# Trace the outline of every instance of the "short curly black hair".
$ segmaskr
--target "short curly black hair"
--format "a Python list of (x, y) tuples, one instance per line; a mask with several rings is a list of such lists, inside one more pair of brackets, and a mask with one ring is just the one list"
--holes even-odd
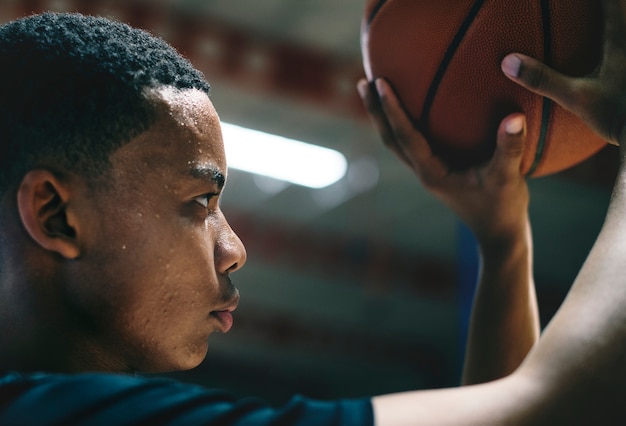
[(210, 88), (202, 73), (197, 70), (170, 45), (149, 33), (109, 19), (72, 13), (44, 13), (23, 18), (0, 26), (0, 192), (17, 183), (28, 170), (47, 164), (58, 164), (91, 180), (96, 178), (107, 169), (109, 156), (115, 150), (149, 127), (154, 122), (156, 115), (155, 106), (146, 97), (148, 89), (169, 86), (179, 89), (200, 89), (208, 94)]

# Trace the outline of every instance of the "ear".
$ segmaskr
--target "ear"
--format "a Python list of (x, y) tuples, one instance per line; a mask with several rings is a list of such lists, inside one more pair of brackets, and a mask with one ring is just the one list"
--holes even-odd
[(68, 213), (68, 205), (72, 193), (70, 185), (47, 170), (35, 169), (27, 173), (22, 180), (17, 191), (17, 205), (22, 224), (30, 236), (38, 245), (47, 250), (55, 252), (67, 259), (74, 259), (79, 256), (80, 250), (77, 241), (77, 222), (73, 214)]

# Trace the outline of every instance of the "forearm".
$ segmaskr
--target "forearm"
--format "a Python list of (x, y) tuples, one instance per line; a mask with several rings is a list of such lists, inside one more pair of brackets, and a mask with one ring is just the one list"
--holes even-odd
[(532, 243), (529, 223), (526, 220), (517, 237), (512, 239), (511, 243), (492, 246), (481, 244), (481, 270), (471, 317), (462, 381), (464, 385), (486, 382), (503, 377), (513, 372), (521, 363), (537, 340), (540, 333), (537, 303), (532, 272)]
[[(512, 424), (544, 425), (565, 424), (616, 424), (617, 419), (624, 419), (623, 401), (626, 397), (626, 265), (626, 173), (623, 172), (602, 231), (564, 303), (532, 350), (517, 370), (505, 378), (477, 385), (425, 392), (412, 392), (376, 397), (373, 402), (377, 425), (407, 425), (417, 423), (427, 425), (449, 425), (472, 424), (489, 425)], [(481, 303), (482, 296), (479, 291), (473, 323), (487, 305)], [(480, 348), (479, 339), (473, 338), (474, 348)], [(516, 267), (502, 266), (502, 271)], [(489, 325), (490, 315), (483, 319)], [(488, 335), (481, 333), (484, 338), (488, 340)], [(483, 275), (481, 285), (485, 284)]]

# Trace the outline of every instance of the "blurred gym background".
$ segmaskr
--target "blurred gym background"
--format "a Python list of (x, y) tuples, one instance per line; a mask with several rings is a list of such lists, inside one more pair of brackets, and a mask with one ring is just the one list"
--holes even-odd
[[(255, 395), (277, 404), (296, 393), (320, 399), (363, 396), (396, 391), (458, 385), (468, 313), (476, 271), (476, 249), (470, 234), (453, 215), (422, 189), (413, 175), (382, 147), (367, 118), (354, 88), (362, 73), (358, 34), (365, 0), (0, 0), (0, 22), (40, 11), (72, 11), (111, 17), (154, 32), (172, 43), (204, 73), (213, 87), (212, 99), (223, 121), (336, 149), (347, 157), (348, 171), (342, 179), (326, 188), (312, 189), (232, 169), (221, 207), (248, 248), (248, 264), (233, 276), (243, 296), (229, 335), (212, 336), (208, 358), (199, 368), (172, 376), (183, 380), (227, 389), (240, 396)], [(617, 165), (615, 149), (610, 147), (573, 169), (548, 177), (531, 180), (531, 214), (535, 244), (535, 275), (543, 325), (551, 318), (572, 282), (601, 225)]]

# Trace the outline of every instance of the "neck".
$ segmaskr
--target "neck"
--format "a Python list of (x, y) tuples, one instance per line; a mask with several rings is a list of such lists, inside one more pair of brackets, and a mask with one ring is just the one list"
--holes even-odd
[(9, 271), (3, 268), (0, 279), (0, 370), (31, 372), (39, 371), (58, 372), (105, 371), (130, 371), (124, 365), (112, 363), (97, 343), (96, 332), (90, 330), (80, 318), (72, 317), (63, 307), (63, 302), (55, 295), (54, 282), (40, 282), (11, 280)]

